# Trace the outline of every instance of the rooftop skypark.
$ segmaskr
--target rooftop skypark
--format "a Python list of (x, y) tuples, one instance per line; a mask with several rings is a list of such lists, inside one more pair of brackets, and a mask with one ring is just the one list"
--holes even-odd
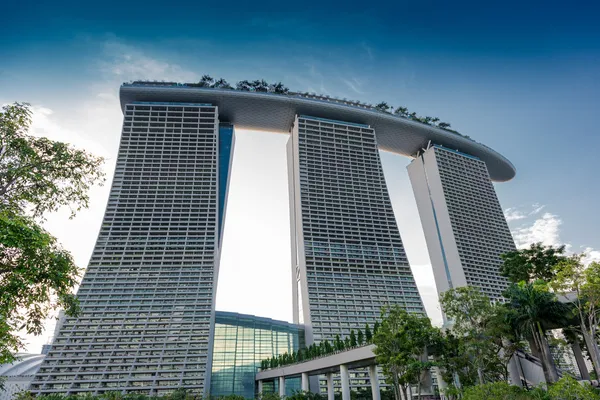
[(264, 93), (299, 97), (344, 104), (345, 105), (367, 109), (393, 115), (410, 120), (437, 127), (459, 135), (463, 137), (470, 138), (469, 136), (463, 135), (452, 129), (450, 123), (440, 121), (438, 117), (424, 116), (420, 116), (415, 112), (410, 112), (407, 107), (400, 106), (394, 107), (383, 101), (375, 105), (370, 104), (344, 98), (333, 97), (309, 92), (300, 92), (290, 91), (282, 82), (269, 83), (264, 80), (256, 80), (252, 81), (244, 80), (237, 82), (234, 87), (223, 78), (215, 79), (208, 75), (204, 75), (198, 83), (185, 83), (158, 81), (134, 81), (124, 85), (174, 86), (179, 87), (202, 88), (206, 88)]

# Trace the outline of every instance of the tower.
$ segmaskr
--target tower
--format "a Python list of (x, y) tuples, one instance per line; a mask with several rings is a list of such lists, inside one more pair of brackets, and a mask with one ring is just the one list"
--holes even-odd
[(117, 162), (105, 215), (89, 265), (78, 292), (82, 313), (76, 318), (67, 318), (31, 386), (32, 392), (40, 394), (119, 391), (160, 395), (183, 386), (194, 392), (203, 392), (210, 383), (211, 346), (214, 324), (214, 303), (218, 271), (221, 236), (234, 135), (232, 126), (219, 123), (217, 107), (209, 104), (153, 102), (132, 102), (124, 105), (124, 120)]
[(502, 292), (507, 286), (507, 280), (498, 273), (502, 262), (500, 255), (515, 249), (515, 245), (500, 205), (485, 162), (474, 156), (437, 145), (432, 145), (422, 152), (409, 164), (408, 169), (425, 235), (438, 293), (442, 293), (449, 289), (464, 286), (473, 286), (493, 300), (503, 300)]
[(335, 338), (336, 333), (346, 337), (353, 328), (363, 328), (367, 322), (372, 326), (380, 314), (381, 307), (390, 304), (398, 304), (413, 312), (425, 312), (407, 260), (389, 197), (382, 168), (374, 129), (366, 125), (306, 116), (296, 116), (288, 146), (288, 164), (291, 206), (292, 270), (294, 305), (294, 322), (304, 323), (307, 344)]

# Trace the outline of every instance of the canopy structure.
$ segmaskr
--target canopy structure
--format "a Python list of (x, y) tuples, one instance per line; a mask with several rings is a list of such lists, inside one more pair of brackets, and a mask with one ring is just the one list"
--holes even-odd
[(372, 126), (375, 131), (380, 149), (410, 157), (413, 157), (430, 142), (477, 157), (486, 163), (491, 179), (498, 182), (511, 180), (515, 175), (517, 170), (509, 160), (494, 150), (462, 135), (406, 118), (382, 112), (366, 106), (342, 100), (297, 94), (280, 94), (221, 89), (193, 87), (180, 84), (167, 84), (154, 83), (142, 84), (134, 83), (121, 85), (120, 96), (122, 110), (126, 104), (137, 102), (157, 102), (202, 103), (217, 105), (221, 122), (230, 122), (236, 127), (242, 129), (262, 130), (277, 133), (289, 133), (296, 115), (304, 115)]

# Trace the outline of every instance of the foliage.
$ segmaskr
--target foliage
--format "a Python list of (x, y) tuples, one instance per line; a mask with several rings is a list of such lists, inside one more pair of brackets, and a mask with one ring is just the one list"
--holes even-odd
[(535, 389), (529, 392), (516, 386), (512, 386), (505, 382), (495, 382), (482, 385), (473, 386), (465, 389), (462, 399), (465, 400), (553, 400), (543, 390)]
[(561, 261), (555, 268), (555, 275), (550, 285), (556, 292), (565, 296), (574, 297), (571, 303), (592, 362), (596, 374), (600, 377), (600, 350), (597, 343), (598, 323), (598, 314), (600, 311), (600, 264), (595, 262), (586, 267), (582, 262), (583, 254), (581, 255), (574, 255)]
[(21, 213), (30, 211), (34, 217), (41, 217), (45, 212), (54, 211), (63, 206), (71, 206), (72, 216), (79, 210), (88, 206), (89, 199), (88, 190), (95, 184), (104, 183), (104, 174), (100, 168), (104, 159), (92, 155), (83, 150), (78, 150), (65, 143), (50, 140), (46, 138), (39, 138), (27, 134), (31, 124), (31, 112), (28, 104), (15, 103), (3, 107), (0, 113), (0, 207)]
[(13, 361), (13, 355), (23, 346), (16, 332), (22, 329), (37, 335), (42, 332), (44, 320), (52, 308), (62, 307), (69, 316), (78, 312), (78, 304), (72, 291), (79, 275), (79, 271), (70, 254), (57, 244), (57, 240), (37, 224), (30, 218), (16, 215), (9, 210), (0, 210), (0, 363)]
[(445, 345), (448, 355), (442, 355), (445, 364), (444, 369), (453, 374), (458, 374), (463, 385), (475, 384), (476, 380), (480, 384), (499, 379), (505, 372), (506, 358), (502, 358), (500, 355), (503, 348), (500, 336), (504, 334), (499, 328), (502, 324), (498, 322), (498, 308), (491, 303), (488, 297), (479, 292), (475, 287), (461, 287), (445, 291), (440, 298), (440, 302), (445, 315), (454, 322), (450, 331), (450, 335), (446, 335)]
[(503, 264), (500, 269), (501, 275), (506, 276), (511, 283), (518, 283), (522, 281), (531, 282), (538, 280), (550, 281), (555, 276), (555, 269), (558, 264), (566, 259), (564, 255), (565, 249), (564, 245), (559, 247), (545, 246), (540, 243), (534, 243), (527, 249), (521, 249), (502, 254)]
[[(268, 83), (263, 79), (251, 81), (247, 80), (242, 80), (236, 83), (234, 87), (222, 78), (216, 80), (208, 75), (203, 75), (200, 81), (196, 83), (185, 83), (184, 86), (193, 87), (228, 89), (242, 91), (295, 95), (312, 96), (310, 93), (300, 93), (292, 92), (280, 82), (272, 83)], [(420, 123), (437, 127), (469, 139), (471, 138), (467, 135), (463, 135), (451, 128), (451, 124), (446, 122), (441, 122), (439, 118), (427, 116), (420, 116), (415, 112), (411, 112), (405, 107), (400, 106), (395, 108), (384, 101), (377, 104), (375, 106), (349, 101), (349, 104), (358, 105), (389, 114), (412, 120)], [(174, 82), (167, 82), (164, 84), (178, 85), (182, 85)], [(134, 81), (133, 84), (144, 84), (144, 81)], [(326, 96), (320, 96), (327, 98)]]
[(261, 370), (265, 370), (271, 368), (275, 368), (324, 356), (332, 354), (336, 352), (347, 350), (357, 346), (367, 345), (372, 343), (372, 334), (369, 325), (365, 324), (365, 333), (359, 329), (355, 330), (351, 329), (349, 336), (342, 339), (338, 333), (332, 343), (328, 340), (324, 340), (319, 343), (315, 343), (305, 348), (300, 349), (296, 352), (286, 353), (261, 361), (260, 366)]
[(383, 307), (381, 324), (372, 341), (376, 346), (374, 350), (377, 362), (382, 368), (387, 379), (394, 387), (397, 393), (406, 393), (406, 388), (410, 385), (417, 385), (420, 394), (423, 372), (430, 369), (434, 364), (428, 360), (427, 349), (438, 341), (440, 334), (439, 330), (431, 325), (429, 318), (419, 314), (412, 314), (397, 305), (390, 307)]
[(259, 400), (282, 400), (281, 396), (277, 393), (271, 392), (264, 392), (259, 396)]
[(554, 400), (600, 400), (600, 395), (597, 389), (592, 388), (590, 385), (582, 385), (570, 376), (565, 376), (556, 383), (548, 388), (549, 399)]
[(542, 281), (528, 283), (524, 282), (517, 284), (511, 284), (504, 294), (508, 301), (503, 306), (507, 312), (507, 320), (511, 327), (522, 336), (531, 337), (539, 352), (546, 381), (552, 383), (558, 381), (558, 373), (554, 364), (545, 332), (550, 325), (565, 318), (569, 312), (569, 307), (558, 301), (555, 294), (549, 291), (548, 285)]
[(297, 391), (292, 394), (292, 396), (288, 396), (284, 399), (289, 400), (325, 400), (328, 398), (327, 397), (318, 393), (309, 392), (305, 391)]
[(43, 322), (54, 308), (64, 308), (68, 316), (78, 312), (78, 304), (72, 292), (80, 273), (70, 254), (59, 245), (56, 239), (41, 227), (36, 220), (42, 219), (44, 213), (54, 211), (63, 206), (71, 207), (71, 217), (80, 209), (88, 206), (88, 189), (95, 184), (101, 184), (104, 180), (104, 174), (100, 168), (103, 160), (84, 151), (75, 149), (68, 144), (28, 135), (31, 124), (31, 111), (28, 104), (17, 103), (3, 107), (0, 113), (0, 364), (14, 361), (14, 355), (23, 345), (16, 332), (23, 329), (32, 334), (41, 334)]

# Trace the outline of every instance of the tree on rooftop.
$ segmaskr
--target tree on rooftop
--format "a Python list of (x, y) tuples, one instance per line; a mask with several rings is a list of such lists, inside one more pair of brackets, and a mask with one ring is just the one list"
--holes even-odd
[(252, 82), (251, 83), (251, 88), (256, 92), (268, 92), (269, 90), (269, 85), (264, 79), (262, 80), (256, 80)]
[(343, 343), (341, 339), (339, 334), (336, 334), (334, 342), (334, 346), (335, 350), (339, 351), (343, 350)]
[(269, 86), (271, 91), (277, 94), (285, 94), (289, 93), (289, 89), (282, 84), (280, 81)]
[(451, 127), (451, 123), (441, 122), (438, 124), (438, 128), (439, 127), (443, 129), (447, 129)]
[(245, 91), (250, 91), (252, 87), (251, 83), (247, 80), (243, 80), (236, 83), (236, 90)]
[(367, 343), (370, 343), (372, 339), (372, 332), (371, 332), (369, 324), (367, 323), (365, 326), (365, 339)]
[(72, 218), (80, 208), (87, 208), (89, 200), (88, 188), (104, 181), (104, 174), (101, 169), (103, 159), (73, 148), (68, 144), (28, 135), (31, 122), (31, 112), (28, 104), (16, 103), (2, 107), (0, 114), (0, 364), (14, 361), (14, 354), (24, 346), (17, 335), (19, 330), (38, 335), (42, 332), (44, 320), (57, 308), (64, 308), (67, 315), (76, 315), (79, 310), (73, 291), (80, 272), (69, 253), (58, 244), (57, 240), (38, 224), (45, 214), (66, 206), (70, 208)]
[(232, 89), (232, 87), (225, 79), (221, 78), (214, 82), (215, 83), (211, 86), (215, 88), (226, 89)]
[(358, 345), (362, 346), (364, 343), (364, 335), (362, 331), (363, 330), (358, 330), (357, 341)]
[(403, 116), (407, 116), (408, 114), (408, 109), (405, 107), (401, 107), (401, 106), (395, 109), (394, 114), (400, 115)]
[(375, 107), (377, 110), (385, 112), (389, 112), (390, 108), (391, 109), (393, 108), (386, 102), (379, 102)]
[(202, 87), (210, 87), (212, 86), (214, 82), (214, 78), (213, 78), (209, 75), (203, 75), (200, 81), (199, 80), (199, 85)]

